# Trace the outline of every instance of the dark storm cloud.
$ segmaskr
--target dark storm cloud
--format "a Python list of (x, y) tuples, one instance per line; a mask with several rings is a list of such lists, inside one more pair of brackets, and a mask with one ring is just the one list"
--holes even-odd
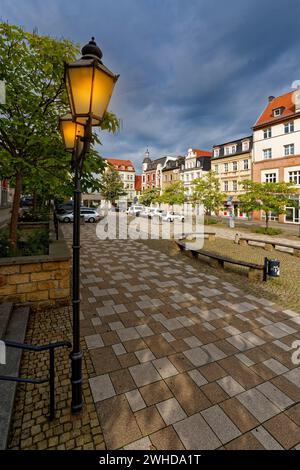
[(300, 39), (299, 26), (300, 2), (296, 0), (208, 0), (90, 0), (86, 5), (81, 1), (66, 2), (62, 0), (2, 0), (1, 18), (30, 29), (37, 26), (40, 33), (66, 37), (82, 44), (94, 34), (104, 52), (104, 62), (113, 70), (121, 74), (110, 107), (122, 120), (122, 127), (116, 136), (102, 135), (103, 145), (100, 149), (101, 154), (132, 159), (139, 166), (145, 148), (149, 146), (152, 157), (167, 154), (184, 154), (188, 147), (211, 148), (213, 144), (247, 135), (266, 102), (268, 95), (284, 93), (295, 79), (300, 79)]

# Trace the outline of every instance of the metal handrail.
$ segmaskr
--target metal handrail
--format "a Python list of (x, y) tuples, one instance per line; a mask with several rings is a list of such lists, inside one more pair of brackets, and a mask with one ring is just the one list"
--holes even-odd
[(37, 352), (49, 350), (49, 358), (50, 362), (49, 367), (49, 377), (45, 379), (35, 379), (10, 376), (4, 376), (0, 375), (0, 381), (9, 381), (21, 383), (25, 383), (40, 384), (44, 383), (49, 382), (50, 393), (49, 412), (49, 418), (51, 422), (55, 417), (55, 358), (54, 354), (56, 348), (63, 347), (73, 347), (69, 341), (63, 341), (52, 343), (45, 345), (35, 345), (20, 343), (13, 341), (7, 340), (3, 340), (6, 346), (12, 348)]

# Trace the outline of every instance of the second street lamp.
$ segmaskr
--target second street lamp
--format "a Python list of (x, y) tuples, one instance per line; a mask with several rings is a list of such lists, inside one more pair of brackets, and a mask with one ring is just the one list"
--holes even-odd
[(99, 126), (108, 106), (115, 84), (119, 76), (112, 73), (102, 62), (102, 54), (93, 37), (90, 42), (82, 48), (82, 57), (77, 61), (65, 64), (65, 82), (72, 115), (72, 121), (69, 117), (62, 119), (60, 125), (66, 150), (72, 149), (72, 141), (74, 145), (72, 168), (74, 172), (74, 213), (73, 236), (73, 262), (72, 285), (73, 327), (73, 346), (71, 355), (72, 367), (72, 413), (78, 413), (82, 408), (82, 353), (80, 349), (80, 214), (81, 192), (80, 182), (84, 160), (92, 139), (92, 126)]

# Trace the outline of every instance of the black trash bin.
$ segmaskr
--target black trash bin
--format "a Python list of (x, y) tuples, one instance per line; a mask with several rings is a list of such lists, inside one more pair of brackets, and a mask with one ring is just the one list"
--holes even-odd
[(271, 277), (279, 277), (280, 275), (280, 261), (277, 259), (269, 259), (268, 262), (268, 275)]

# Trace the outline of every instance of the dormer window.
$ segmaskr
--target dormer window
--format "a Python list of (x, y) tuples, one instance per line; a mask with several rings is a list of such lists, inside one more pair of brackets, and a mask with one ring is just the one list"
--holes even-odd
[(283, 108), (281, 107), (277, 108), (274, 108), (273, 111), (273, 116), (275, 117), (279, 117), (282, 113)]
[(219, 157), (219, 148), (215, 148), (214, 151), (214, 157)]
[(234, 145), (231, 147), (231, 153), (236, 153), (237, 147), (238, 146)]
[(242, 146), (242, 150), (244, 151), (248, 151), (249, 149), (249, 141), (243, 141)]

